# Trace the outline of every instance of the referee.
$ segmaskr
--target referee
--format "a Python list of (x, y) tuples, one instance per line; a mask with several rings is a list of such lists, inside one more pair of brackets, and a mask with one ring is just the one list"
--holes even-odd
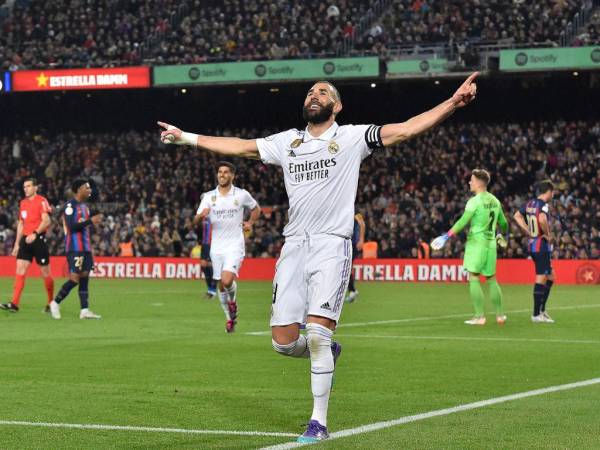
[(48, 304), (53, 300), (54, 282), (50, 272), (49, 259), (49, 252), (45, 235), (51, 221), (50, 216), (51, 208), (46, 198), (37, 194), (38, 188), (38, 182), (34, 177), (26, 178), (23, 185), (25, 198), (21, 200), (20, 204), (16, 238), (12, 254), (17, 257), (15, 282), (14, 287), (12, 301), (8, 303), (0, 304), (0, 308), (14, 313), (19, 311), (20, 297), (25, 284), (26, 273), (34, 257), (43, 277), (48, 301), (44, 311), (49, 312)]

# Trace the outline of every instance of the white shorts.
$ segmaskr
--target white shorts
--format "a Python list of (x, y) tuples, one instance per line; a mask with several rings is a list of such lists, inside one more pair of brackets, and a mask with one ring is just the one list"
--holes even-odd
[(231, 272), (238, 276), (244, 257), (244, 253), (239, 251), (233, 251), (226, 253), (216, 254), (211, 251), (210, 257), (212, 262), (213, 272), (213, 279), (220, 280), (222, 272), (225, 271)]
[(276, 265), (276, 272), (273, 284), (272, 312), (270, 326), (282, 326), (294, 323), (305, 323), (307, 315), (321, 316), (337, 321), (339, 320), (352, 267), (352, 247), (350, 239), (328, 234), (321, 234), (305, 237), (288, 237), (282, 249), (280, 257)]

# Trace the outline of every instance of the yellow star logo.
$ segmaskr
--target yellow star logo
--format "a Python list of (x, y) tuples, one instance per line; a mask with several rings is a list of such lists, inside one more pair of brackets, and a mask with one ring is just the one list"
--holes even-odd
[(46, 75), (42, 72), (36, 79), (38, 84), (38, 87), (47, 87), (48, 85), (48, 81), (49, 77), (45, 76)]

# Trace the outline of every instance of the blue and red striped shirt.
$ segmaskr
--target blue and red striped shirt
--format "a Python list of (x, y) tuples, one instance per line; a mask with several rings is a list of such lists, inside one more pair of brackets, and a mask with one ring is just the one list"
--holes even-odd
[(72, 198), (63, 209), (63, 214), (65, 237), (66, 252), (92, 252), (91, 240), (90, 237), (91, 231), (90, 229), (91, 223), (81, 228), (77, 225), (90, 219), (90, 211), (87, 205)]
[(540, 225), (539, 218), (541, 214), (545, 214), (549, 227), (550, 223), (549, 207), (547, 203), (538, 198), (534, 198), (527, 201), (519, 210), (526, 220), (530, 235), (528, 242), (528, 251), (531, 253), (548, 252), (552, 251), (551, 246), (543, 235), (544, 233)]
[(210, 219), (206, 218), (204, 218), (202, 222), (202, 239), (201, 244), (204, 245), (210, 245), (211, 243), (212, 225), (211, 227)]

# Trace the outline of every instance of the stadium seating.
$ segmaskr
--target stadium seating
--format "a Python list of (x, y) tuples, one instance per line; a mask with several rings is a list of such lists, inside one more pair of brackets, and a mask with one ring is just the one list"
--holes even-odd
[[(541, 121), (528, 123), (447, 124), (405, 145), (380, 151), (362, 165), (356, 208), (366, 217), (367, 240), (379, 242), (378, 257), (417, 257), (418, 239), (428, 241), (446, 230), (460, 214), (469, 195), (467, 181), (470, 169), (483, 166), (492, 172), (491, 191), (500, 197), (508, 216), (531, 194), (535, 180), (551, 177), (559, 188), (554, 204), (554, 228), (559, 239), (554, 253), (562, 258), (600, 258), (600, 122), (552, 122)], [(22, 135), (18, 140), (0, 137), (0, 235), (0, 254), (9, 254), (14, 240), (14, 225), (23, 176), (34, 175), (41, 181), (41, 191), (55, 206), (68, 199), (67, 185), (79, 172), (83, 160), (85, 172), (97, 186), (94, 208), (106, 213), (107, 219), (92, 237), (96, 253), (102, 255), (119, 255), (119, 243), (132, 239), (137, 255), (187, 255), (199, 238), (191, 222), (202, 193), (215, 187), (213, 167), (216, 158), (201, 152), (191, 153), (184, 149), (162, 146), (155, 133), (130, 131), (117, 141), (109, 134), (85, 134), (65, 133), (52, 136), (40, 132)], [(239, 171), (236, 183), (252, 192), (260, 203), (269, 207), (248, 240), (247, 254), (258, 257), (277, 256), (283, 243), (281, 233), (286, 220), (287, 199), (279, 170), (256, 161), (236, 160)], [(503, 256), (524, 258), (524, 237), (513, 225), (513, 238)], [(64, 252), (61, 228), (56, 219), (48, 236), (53, 254)], [(432, 257), (460, 257), (464, 248), (464, 239), (455, 239), (440, 253), (434, 251)], [(208, 130), (216, 134), (254, 137), (267, 135), (271, 131), (249, 130)], [(266, 187), (264, 181), (266, 172), (271, 183)]]

